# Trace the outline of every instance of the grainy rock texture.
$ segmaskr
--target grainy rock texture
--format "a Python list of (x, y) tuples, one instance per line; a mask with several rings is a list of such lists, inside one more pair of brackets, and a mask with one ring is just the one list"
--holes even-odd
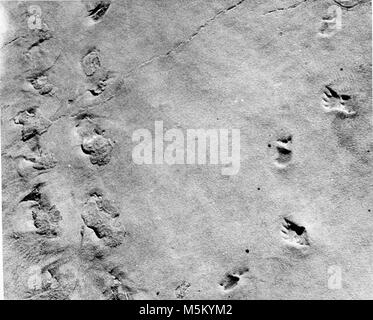
[[(5, 2), (10, 28), (1, 50), (4, 58), (1, 91), (2, 213), (3, 225), (5, 298), (12, 299), (373, 299), (372, 107), (371, 54), (371, 1), (295, 0), (126, 0), (122, 1), (73, 1)], [(236, 175), (225, 176), (218, 165), (136, 165), (132, 158), (134, 130), (143, 128), (154, 131), (154, 121), (163, 121), (165, 129), (215, 128), (240, 129), (240, 169)], [(29, 9), (36, 4), (41, 10)]]

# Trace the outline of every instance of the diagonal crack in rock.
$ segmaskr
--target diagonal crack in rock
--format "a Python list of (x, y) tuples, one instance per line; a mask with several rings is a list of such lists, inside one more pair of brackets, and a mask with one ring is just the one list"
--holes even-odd
[(304, 0), (299, 2), (298, 2), (291, 5), (287, 7), (283, 7), (272, 9), (264, 13), (263, 15), (266, 15), (274, 13), (281, 11), (286, 11), (290, 9), (293, 9), (299, 6), (308, 1), (309, 0)]
[(133, 69), (127, 73), (127, 77), (128, 76), (147, 65), (152, 63), (152, 62), (161, 58), (164, 58), (174, 53), (181, 48), (189, 43), (204, 29), (213, 23), (217, 19), (222, 15), (226, 14), (230, 11), (235, 9), (244, 3), (247, 0), (241, 0), (217, 12), (216, 14), (201, 25), (187, 38), (176, 45), (164, 53), (159, 55), (154, 56), (151, 58), (143, 62)]

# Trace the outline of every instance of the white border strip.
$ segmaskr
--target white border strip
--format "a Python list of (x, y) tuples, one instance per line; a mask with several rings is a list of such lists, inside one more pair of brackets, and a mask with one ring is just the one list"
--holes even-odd
[[(2, 220), (2, 189), (1, 160), (1, 156), (0, 159), (0, 175), (1, 179), (0, 184), (0, 300), (4, 300), (4, 292), (3, 261), (3, 243)], [(0, 4), (0, 48), (5, 38), (5, 35), (7, 31), (7, 17), (6, 12), (4, 6)], [(2, 52), (0, 52), (0, 77), (2, 76), (3, 70), (3, 61)], [(0, 149), (1, 147), (1, 121), (0, 123)], [(0, 120), (1, 118), (1, 105), (0, 107)], [(1, 85), (1, 80), (0, 83)]]

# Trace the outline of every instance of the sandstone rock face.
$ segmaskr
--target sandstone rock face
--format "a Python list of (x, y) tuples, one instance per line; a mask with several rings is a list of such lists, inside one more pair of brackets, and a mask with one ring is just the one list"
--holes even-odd
[[(265, 0), (162, 1), (156, 0), (80, 1), (0, 2), (7, 15), (8, 29), (1, 47), (1, 112), (2, 210), (5, 299), (15, 299), (373, 299), (372, 106), (371, 1)], [(193, 163), (187, 163), (188, 146), (187, 133), (191, 129), (212, 130), (207, 150), (216, 142), (218, 149)], [(229, 173), (221, 155), (229, 159), (231, 148), (237, 141), (239, 166)], [(239, 141), (226, 139), (223, 133), (239, 130)]]

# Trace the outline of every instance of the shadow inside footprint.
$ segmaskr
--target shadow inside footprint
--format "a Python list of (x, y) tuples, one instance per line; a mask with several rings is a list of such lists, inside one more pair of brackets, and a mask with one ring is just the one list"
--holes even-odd
[(110, 1), (98, 1), (100, 2), (93, 4), (95, 5), (90, 8), (88, 8), (89, 17), (93, 19), (95, 21), (97, 21), (103, 17), (107, 11), (110, 5)]
[(230, 272), (226, 273), (224, 277), (219, 284), (224, 290), (230, 290), (237, 286), (242, 276), (248, 272), (250, 270), (249, 269), (245, 267), (246, 268), (239, 268), (232, 272)]
[(293, 244), (304, 246), (308, 246), (309, 245), (309, 241), (307, 232), (305, 227), (297, 225), (297, 224), (286, 218), (284, 218), (284, 219), (281, 230), (283, 239), (287, 241), (288, 243)]
[(340, 116), (344, 118), (348, 117), (352, 117), (357, 114), (355, 110), (356, 107), (351, 95), (345, 94), (340, 94), (330, 86), (328, 84), (324, 89), (322, 100), (322, 106), (326, 112), (333, 112)]
[(292, 152), (291, 148), (292, 142), (292, 135), (287, 135), (277, 139), (276, 144), (276, 149), (278, 153), (278, 155), (276, 159), (277, 164), (280, 166), (285, 166), (291, 161), (292, 157)]
[(223, 290), (229, 290), (237, 286), (238, 282), (240, 279), (239, 277), (231, 274), (227, 274), (224, 278), (219, 284), (225, 289)]
[(277, 146), (276, 148), (279, 154), (276, 160), (280, 163), (282, 164), (286, 164), (286, 163), (290, 162), (291, 158), (291, 155), (292, 151), (288, 149), (283, 147)]

